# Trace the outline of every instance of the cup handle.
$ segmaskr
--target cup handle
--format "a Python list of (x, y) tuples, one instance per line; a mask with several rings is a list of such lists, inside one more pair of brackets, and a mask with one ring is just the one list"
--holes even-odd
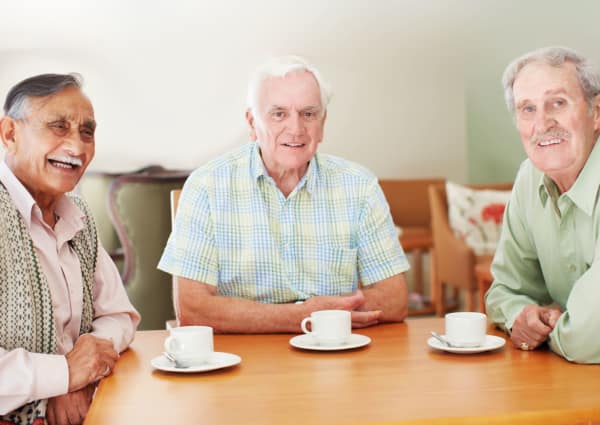
[(306, 317), (308, 318), (304, 318), (301, 323), (301, 328), (304, 333), (308, 334), (312, 334), (312, 332), (307, 329), (307, 325), (310, 321), (312, 328), (312, 322), (311, 317)]
[(169, 353), (177, 353), (182, 351), (183, 347), (182, 343), (172, 336), (170, 336), (165, 339), (164, 344), (164, 349)]

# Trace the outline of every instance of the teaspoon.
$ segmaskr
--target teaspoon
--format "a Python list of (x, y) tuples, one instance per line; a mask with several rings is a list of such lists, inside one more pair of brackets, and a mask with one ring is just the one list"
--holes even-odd
[(455, 347), (449, 342), (442, 336), (433, 331), (431, 331), (431, 335), (443, 344), (447, 346), (448, 347)]

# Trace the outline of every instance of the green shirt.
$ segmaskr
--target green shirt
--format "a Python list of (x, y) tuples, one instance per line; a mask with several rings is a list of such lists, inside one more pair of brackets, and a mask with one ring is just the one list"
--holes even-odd
[(553, 182), (539, 171), (527, 159), (521, 166), (516, 179), (511, 198), (506, 208), (501, 236), (491, 270), (495, 280), (486, 296), (486, 306), (492, 321), (510, 330), (516, 318), (523, 308), (530, 304), (547, 305), (555, 303), (563, 312), (549, 338), (549, 345), (552, 350), (571, 361), (586, 363), (600, 363), (600, 340), (597, 335), (600, 330), (600, 266), (598, 244), (600, 217), (598, 190), (600, 183), (600, 149), (597, 143), (574, 184), (567, 192), (560, 194)]

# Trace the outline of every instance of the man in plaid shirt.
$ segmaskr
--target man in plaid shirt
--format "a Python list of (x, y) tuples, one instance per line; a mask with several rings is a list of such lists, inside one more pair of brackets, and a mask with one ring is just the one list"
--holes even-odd
[(199, 324), (212, 326), (216, 331), (243, 333), (300, 332), (300, 321), (316, 310), (339, 309), (352, 311), (353, 327), (364, 327), (383, 322), (403, 320), (407, 313), (407, 290), (403, 273), (410, 267), (401, 247), (383, 194), (374, 175), (359, 165), (333, 156), (317, 153), (318, 146), (322, 141), (329, 91), (319, 72), (302, 58), (288, 56), (274, 59), (258, 69), (249, 86), (247, 117), (252, 142), (197, 169), (186, 182), (179, 203), (175, 226), (159, 264), (159, 268), (179, 278), (174, 293), (178, 319), (182, 325)]

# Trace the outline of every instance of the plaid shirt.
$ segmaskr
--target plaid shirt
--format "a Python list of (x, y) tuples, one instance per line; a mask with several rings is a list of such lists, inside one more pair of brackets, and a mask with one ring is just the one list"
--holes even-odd
[(389, 207), (374, 175), (358, 165), (330, 155), (318, 154), (311, 161), (305, 175), (286, 199), (264, 168), (257, 143), (250, 143), (235, 151), (215, 159), (194, 172), (185, 183), (179, 203), (176, 222), (158, 267), (171, 274), (217, 286), (218, 294), (244, 298), (266, 303), (283, 303), (304, 300), (315, 295), (339, 295), (356, 290), (359, 282), (367, 286), (405, 271), (410, 267), (400, 244), (389, 211)]

